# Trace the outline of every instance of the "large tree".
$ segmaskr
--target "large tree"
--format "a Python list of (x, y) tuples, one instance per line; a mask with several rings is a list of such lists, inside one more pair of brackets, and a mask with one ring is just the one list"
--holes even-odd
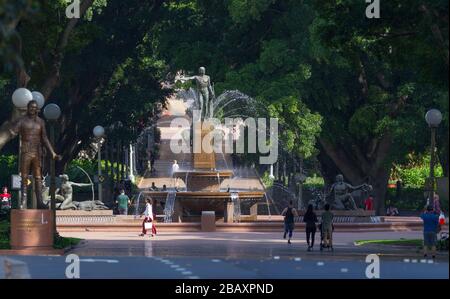
[[(28, 87), (42, 91), (46, 97), (61, 106), (63, 113), (58, 127), (60, 134), (56, 143), (58, 151), (62, 153), (64, 160), (57, 166), (61, 172), (69, 160), (74, 158), (82, 148), (88, 145), (92, 134), (92, 128), (99, 124), (108, 128), (115, 124), (115, 130), (108, 131), (110, 140), (122, 140), (124, 144), (135, 139), (147, 118), (147, 113), (152, 111), (152, 103), (164, 98), (159, 82), (163, 75), (162, 70), (163, 66), (154, 56), (149, 46), (144, 46), (150, 42), (151, 28), (158, 18), (158, 12), (164, 0), (146, 1), (90, 1), (86, 0), (81, 3), (82, 11), (87, 11), (86, 16), (78, 21), (77, 27), (64, 17), (65, 6), (60, 5), (55, 7), (42, 3), (36, 16), (24, 21), (18, 31), (25, 44), (29, 47), (23, 56), (24, 66), (29, 66), (31, 77)], [(6, 123), (2, 141), (1, 146), (9, 139)], [(84, 9), (89, 3), (93, 5), (90, 10)], [(68, 28), (72, 28), (73, 32), (69, 35)], [(46, 30), (38, 29), (47, 26)], [(4, 102), (11, 100), (4, 98)]]
[[(359, 1), (313, 1), (275, 0), (189, 1), (170, 1), (171, 5), (165, 14), (173, 17), (162, 25), (156, 48), (174, 69), (181, 68), (193, 71), (202, 63), (210, 67), (210, 72), (216, 79), (216, 89), (238, 89), (273, 107), (280, 107), (287, 98), (295, 98), (323, 116), (322, 133), (319, 139), (320, 159), (324, 175), (329, 183), (337, 173), (342, 173), (353, 184), (368, 182), (374, 185), (377, 211), (382, 214), (385, 194), (392, 162), (401, 160), (411, 151), (424, 151), (428, 143), (428, 132), (423, 117), (427, 109), (438, 106), (444, 113), (443, 133), (448, 130), (448, 1), (412, 1), (405, 4), (400, 1), (382, 2), (382, 19), (368, 19), (365, 14), (367, 3)], [(448, 134), (440, 134), (441, 161), (448, 174)], [(279, 113), (292, 130), (301, 132), (289, 118), (289, 114)], [(174, 33), (182, 29), (181, 38)], [(171, 47), (179, 41), (178, 48)]]

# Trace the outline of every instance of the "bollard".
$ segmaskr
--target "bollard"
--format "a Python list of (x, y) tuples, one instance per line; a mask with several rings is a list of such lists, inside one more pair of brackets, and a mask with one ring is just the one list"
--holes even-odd
[(201, 230), (204, 232), (213, 232), (216, 230), (215, 217), (215, 212), (213, 211), (202, 211), (201, 222)]

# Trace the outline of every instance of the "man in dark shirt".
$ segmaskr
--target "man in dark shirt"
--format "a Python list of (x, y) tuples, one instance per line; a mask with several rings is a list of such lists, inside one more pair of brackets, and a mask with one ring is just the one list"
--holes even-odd
[(434, 260), (436, 252), (437, 234), (439, 223), (439, 216), (434, 211), (433, 206), (429, 205), (425, 212), (420, 216), (423, 221), (424, 243), (424, 257), (428, 257), (428, 249), (431, 248), (432, 253), (432, 257)]
[(128, 213), (128, 206), (131, 202), (129, 198), (125, 193), (125, 191), (126, 190), (122, 189), (120, 194), (117, 198), (117, 200), (119, 212), (120, 215), (127, 215)]
[(291, 244), (291, 239), (292, 237), (295, 224), (294, 221), (294, 217), (298, 217), (298, 214), (294, 207), (293, 209), (293, 204), (292, 199), (289, 203), (288, 207), (287, 207), (282, 211), (281, 215), (284, 216), (284, 236), (283, 238), (285, 239), (287, 234), (289, 234), (288, 240), (288, 244)]

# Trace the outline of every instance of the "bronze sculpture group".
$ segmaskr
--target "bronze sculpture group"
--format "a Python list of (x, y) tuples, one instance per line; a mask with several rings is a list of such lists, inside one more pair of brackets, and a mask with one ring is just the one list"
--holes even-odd
[[(45, 121), (38, 116), (39, 109), (36, 101), (32, 100), (27, 104), (27, 111), (26, 115), (21, 117), (11, 126), (10, 131), (13, 136), (20, 135), (21, 146), (20, 157), (21, 195), (20, 209), (26, 209), (28, 196), (27, 192), (28, 184), (28, 178), (31, 172), (34, 182), (34, 188), (37, 204), (37, 209), (48, 209), (50, 204), (49, 188), (45, 186), (45, 183), (42, 177), (42, 167), (41, 163), (43, 154), (43, 145), (49, 152), (53, 160), (61, 160), (61, 156), (56, 153), (46, 134)], [(71, 182), (66, 174), (61, 176), (62, 182), (61, 187), (56, 192), (56, 200), (61, 202), (55, 206), (61, 210), (70, 209), (81, 209), (85, 210), (102, 209), (108, 209), (103, 202), (98, 201), (89, 201), (89, 203), (73, 201), (73, 185), (82, 187), (87, 186), (91, 186), (91, 184), (82, 184)]]

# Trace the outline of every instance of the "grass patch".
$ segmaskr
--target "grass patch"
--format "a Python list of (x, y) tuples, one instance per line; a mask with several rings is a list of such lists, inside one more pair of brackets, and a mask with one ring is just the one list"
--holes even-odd
[(0, 249), (10, 249), (9, 239), (10, 227), (9, 222), (5, 220), (1, 220), (0, 223)]
[(359, 246), (366, 245), (373, 245), (371, 244), (380, 245), (403, 246), (412, 246), (419, 247), (423, 246), (423, 240), (421, 239), (406, 239), (400, 238), (402, 239), (390, 240), (359, 240), (355, 241), (355, 245)]
[(70, 246), (74, 246), (78, 244), (82, 239), (65, 237), (64, 237), (59, 236), (55, 238), (54, 245), (53, 247), (56, 249), (63, 249)]

